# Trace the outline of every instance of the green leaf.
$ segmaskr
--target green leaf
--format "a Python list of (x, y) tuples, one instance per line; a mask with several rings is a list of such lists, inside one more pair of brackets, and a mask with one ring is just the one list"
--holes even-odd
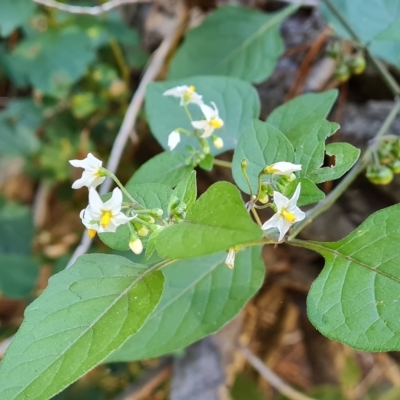
[(323, 165), (325, 156), (325, 140), (339, 129), (339, 125), (325, 120), (320, 120), (312, 124), (302, 125), (298, 132), (298, 137), (292, 139), (292, 144), (296, 153), (296, 163), (301, 164), (303, 169), (299, 173), (299, 175), (308, 177)]
[(295, 157), (293, 148), (290, 142), (282, 133), (272, 126), (264, 122), (257, 120), (253, 120), (247, 127), (240, 138), (234, 153), (233, 160), (233, 166), (232, 170), (234, 179), (236, 183), (243, 192), (249, 193), (249, 189), (241, 168), (241, 160), (246, 159), (250, 162), (246, 170), (252, 186), (253, 193), (256, 193), (258, 185), (258, 174), (268, 165), (280, 161), (294, 162)]
[(336, 100), (338, 94), (338, 90), (330, 90), (325, 92), (316, 94), (306, 94), (299, 96), (292, 100), (276, 108), (268, 117), (267, 122), (285, 134), (291, 141), (298, 136), (299, 127), (306, 125), (307, 126), (327, 117), (332, 107)]
[(33, 13), (35, 9), (35, 5), (32, 1), (28, 0), (1, 0), (0, 5), (0, 37), (3, 36), (4, 37), (10, 35), (12, 31), (25, 23)]
[(26, 76), (30, 83), (37, 89), (46, 94), (60, 98), (65, 97), (69, 89), (77, 80), (83, 76), (87, 67), (95, 58), (95, 53), (90, 40), (86, 32), (75, 26), (70, 26), (64, 28), (47, 30), (46, 32), (35, 35), (22, 41), (13, 52), (11, 56), (12, 60), (18, 67), (19, 72)]
[(210, 154), (206, 154), (203, 160), (199, 163), (199, 167), (206, 171), (211, 171), (213, 167), (214, 157)]
[(355, 163), (359, 157), (361, 151), (348, 143), (331, 143), (326, 146), (325, 151), (327, 155), (335, 157), (335, 161), (333, 166), (325, 167), (319, 169), (309, 175), (309, 177), (313, 182), (318, 183), (338, 179), (350, 169)]
[(33, 218), (32, 214), (28, 207), (13, 203), (7, 203), (0, 197), (0, 291), (6, 296), (12, 298), (23, 298), (29, 295), (33, 290), (36, 284), (39, 274), (39, 266), (31, 259), (31, 247), (34, 233)]
[(302, 177), (303, 178), (298, 178), (293, 181), (287, 186), (286, 186), (284, 191), (282, 192), (286, 197), (291, 198), (294, 193), (296, 189), (298, 184), (301, 183), (301, 193), (299, 199), (297, 203), (298, 206), (302, 206), (314, 203), (323, 199), (325, 195), (310, 179)]
[(50, 398), (98, 364), (121, 345), (143, 325), (148, 316), (160, 301), (164, 280), (161, 271), (153, 271), (142, 265), (135, 264), (122, 257), (102, 254), (92, 254), (80, 257), (73, 267), (52, 277), (48, 286), (41, 296), (26, 309), (24, 322), (7, 351), (0, 365), (0, 397), (9, 400), (26, 399), (41, 400)]
[(164, 258), (175, 259), (194, 257), (209, 254), (235, 246), (259, 240), (262, 236), (262, 231), (251, 219), (244, 205), (239, 192), (235, 186), (227, 182), (219, 182), (212, 185), (192, 206), (188, 211), (185, 220), (178, 224), (164, 228), (158, 236), (156, 247), (159, 254)]
[[(362, 0), (354, 0), (350, 1), (344, 0), (331, 0), (334, 5), (338, 8), (343, 16), (349, 23), (364, 44), (368, 45), (372, 53), (399, 67), (400, 65), (400, 37), (395, 34), (399, 31), (394, 28), (400, 17), (400, 0), (370, 0), (366, 2)], [(334, 28), (341, 37), (349, 38), (349, 34), (334, 14), (333, 15), (322, 2), (321, 7), (322, 14)]]
[(192, 165), (187, 165), (186, 160), (189, 155), (182, 152), (173, 151), (175, 152), (166, 151), (159, 154), (149, 160), (139, 168), (128, 182), (128, 185), (132, 184), (151, 183), (161, 183), (173, 187), (186, 176), (188, 172), (192, 170)]
[(178, 261), (164, 268), (165, 283), (163, 293), (159, 304), (138, 333), (133, 336), (119, 349), (110, 356), (106, 361), (126, 361), (137, 360), (155, 357), (181, 349), (201, 338), (218, 330), (229, 321), (236, 316), (249, 299), (258, 291), (264, 279), (265, 269), (261, 256), (261, 247), (245, 248), (236, 254), (235, 267), (231, 270), (224, 263), (227, 253), (221, 252), (202, 257)]
[(0, 292), (10, 298), (24, 298), (31, 294), (35, 286), (39, 276), (39, 268), (36, 262), (35, 262), (28, 256), (20, 254), (6, 254), (2, 253), (0, 256)]
[(250, 378), (243, 374), (239, 374), (236, 378), (234, 383), (231, 389), (231, 395), (233, 400), (241, 400), (245, 399), (258, 400), (265, 400), (265, 397), (258, 387), (256, 382)]
[(40, 147), (40, 141), (36, 135), (36, 131), (42, 120), (43, 116), (43, 112), (41, 108), (35, 105), (33, 101), (29, 99), (12, 100), (5, 110), (0, 111), (0, 153), (7, 156), (26, 156), (36, 152)]
[(284, 50), (284, 46), (280, 33), (280, 24), (299, 7), (291, 6), (275, 13), (264, 13), (248, 8), (227, 6), (219, 8), (207, 17), (205, 21), (198, 27), (189, 31), (183, 44), (179, 49), (171, 64), (169, 78), (173, 79), (192, 76), (198, 74), (233, 76), (254, 83), (260, 83), (269, 77), (275, 68), (278, 59)]
[[(148, 209), (161, 208), (164, 213), (164, 218), (167, 214), (169, 200), (173, 192), (173, 190), (168, 186), (154, 183), (136, 184), (128, 183), (125, 187), (126, 189), (137, 202), (142, 206)], [(130, 232), (126, 223), (117, 228), (116, 233), (100, 233), (99, 236), (102, 241), (108, 246), (113, 249), (123, 251), (129, 250)], [(105, 198), (111, 197), (109, 193)], [(129, 200), (124, 197), (126, 202)]]
[[(198, 93), (203, 96), (204, 102), (208, 104), (212, 101), (216, 104), (220, 116), (224, 121), (224, 126), (214, 132), (223, 139), (225, 146), (221, 149), (216, 149), (210, 141), (211, 154), (216, 155), (235, 148), (240, 135), (247, 124), (254, 118), (258, 117), (260, 108), (258, 94), (252, 85), (234, 78), (204, 76), (202, 77), (192, 77), (174, 81), (160, 82), (149, 84), (146, 91), (146, 112), (151, 131), (164, 149), (168, 149), (167, 143), (169, 134), (177, 128), (183, 128), (193, 132), (193, 128), (183, 108), (179, 106), (179, 99), (171, 96), (163, 96), (164, 92), (171, 88), (182, 85), (194, 85)], [(182, 149), (189, 145), (199, 149), (199, 142), (193, 137), (181, 134), (181, 141), (176, 148)], [(189, 104), (188, 108), (194, 120), (200, 120), (203, 116), (199, 107), (193, 104)]]
[(387, 351), (400, 349), (400, 322), (398, 315), (400, 296), (400, 246), (400, 204), (375, 212), (350, 235), (339, 241), (330, 243), (316, 242), (304, 242), (300, 244), (322, 254), (326, 261), (325, 267), (311, 288), (307, 301), (309, 318), (316, 328), (329, 338), (343, 342), (355, 348), (367, 351)]
[(4, 253), (11, 254), (11, 253), (28, 255), (31, 253), (31, 249), (34, 232), (33, 217), (32, 213), (28, 207), (16, 203), (8, 202), (1, 198), (0, 199), (0, 253)]
[(174, 190), (174, 194), (183, 202), (185, 203), (187, 208), (188, 208), (195, 202), (197, 195), (196, 172), (197, 171), (192, 171), (182, 180), (179, 183)]

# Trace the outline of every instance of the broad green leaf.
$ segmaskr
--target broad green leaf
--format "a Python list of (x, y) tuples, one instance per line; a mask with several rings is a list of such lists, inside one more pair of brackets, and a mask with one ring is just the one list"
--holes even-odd
[(240, 138), (233, 157), (233, 166), (232, 170), (234, 179), (236, 183), (243, 192), (249, 193), (249, 189), (241, 168), (241, 160), (246, 159), (250, 162), (246, 170), (251, 183), (253, 193), (256, 193), (258, 185), (258, 174), (268, 165), (280, 161), (294, 162), (295, 157), (293, 148), (290, 142), (282, 133), (272, 126), (264, 122), (257, 120), (253, 120), (246, 128)]
[(211, 171), (213, 167), (214, 159), (214, 157), (210, 154), (206, 154), (203, 160), (199, 163), (199, 167), (206, 171)]
[(10, 298), (24, 298), (31, 294), (35, 286), (39, 276), (39, 268), (36, 262), (33, 261), (30, 256), (19, 254), (8, 254), (0, 253), (0, 293)]
[(25, 23), (33, 13), (36, 7), (34, 3), (30, 0), (1, 0), (0, 5), (0, 37), (3, 36), (4, 37), (10, 35), (12, 31)]
[(34, 233), (33, 218), (32, 214), (28, 207), (13, 203), (8, 203), (0, 198), (0, 290), (5, 296), (13, 298), (23, 298), (29, 295), (33, 290), (36, 284), (39, 274), (39, 267), (30, 255), (33, 237)]
[(159, 154), (149, 160), (145, 163), (137, 170), (129, 181), (128, 185), (132, 184), (151, 183), (161, 183), (173, 187), (182, 179), (183, 179), (192, 168), (192, 165), (187, 165), (186, 161), (189, 155), (182, 152), (174, 152), (167, 151)]
[(307, 302), (309, 318), (316, 328), (329, 338), (343, 342), (355, 348), (367, 351), (387, 351), (400, 349), (400, 321), (399, 317), (400, 287), (400, 204), (375, 212), (350, 235), (339, 241), (330, 243), (316, 242), (304, 242), (300, 244), (322, 254), (326, 261), (325, 267), (311, 288)]
[[(367, 45), (374, 54), (399, 67), (400, 65), (400, 35), (397, 35), (398, 31), (395, 24), (399, 22), (400, 16), (400, 0), (371, 0), (367, 1), (359, 0), (354, 0), (350, 1), (344, 0), (331, 0), (334, 5), (339, 9), (343, 16), (349, 23), (360, 38), (363, 43)], [(338, 34), (349, 39), (349, 34), (334, 14), (330, 12), (327, 6), (322, 2), (321, 7), (322, 14), (334, 28)]]
[[(173, 192), (173, 191), (169, 186), (153, 183), (135, 184), (129, 183), (124, 187), (140, 205), (148, 209), (161, 208), (164, 213), (164, 218), (167, 214), (169, 200)], [(100, 233), (99, 237), (105, 244), (113, 249), (123, 251), (129, 250), (129, 246), (130, 232), (128, 226), (125, 224), (118, 227), (115, 233)], [(125, 198), (126, 202), (130, 200)], [(109, 198), (110, 194), (107, 195)]]
[(95, 58), (95, 53), (90, 40), (86, 32), (75, 26), (56, 29), (51, 29), (43, 33), (37, 34), (22, 41), (13, 52), (11, 57), (21, 74), (25, 75), (31, 84), (37, 89), (46, 94), (60, 98), (66, 95), (69, 89), (77, 80), (83, 76), (87, 67)]
[(301, 183), (301, 193), (299, 199), (297, 203), (298, 206), (302, 206), (314, 203), (323, 199), (325, 195), (311, 180), (307, 178), (302, 177), (296, 179), (289, 184), (282, 193), (287, 197), (291, 198), (294, 193), (296, 189), (298, 184)]
[(0, 398), (10, 400), (26, 399), (37, 400), (49, 399), (102, 361), (140, 328), (159, 302), (161, 296), (164, 280), (161, 271), (152, 271), (143, 265), (135, 264), (122, 257), (102, 254), (92, 254), (80, 257), (73, 267), (52, 277), (48, 286), (41, 296), (26, 309), (25, 320), (6, 353), (0, 365)]
[(327, 138), (335, 133), (338, 129), (340, 125), (324, 120), (320, 120), (314, 123), (302, 125), (298, 132), (298, 136), (291, 141), (296, 153), (296, 163), (301, 164), (303, 169), (299, 173), (300, 176), (308, 177), (323, 165), (325, 156), (325, 142)]
[(202, 257), (178, 261), (164, 268), (165, 283), (161, 300), (140, 331), (129, 339), (124, 345), (110, 356), (106, 361), (126, 361), (137, 360), (155, 357), (181, 349), (201, 338), (218, 330), (229, 321), (236, 316), (249, 299), (258, 291), (264, 279), (265, 269), (261, 256), (261, 247), (245, 248), (236, 254), (235, 267), (231, 270), (224, 263), (227, 253), (221, 252)]
[(171, 259), (189, 258), (209, 254), (235, 246), (259, 240), (262, 236), (262, 231), (251, 219), (245, 207), (239, 192), (235, 186), (227, 182), (219, 182), (212, 185), (191, 207), (188, 211), (185, 220), (178, 224), (164, 228), (157, 238), (156, 248), (160, 256)]
[(309, 177), (313, 182), (318, 183), (338, 179), (352, 167), (358, 159), (361, 151), (348, 143), (331, 143), (326, 146), (325, 150), (326, 154), (330, 156), (334, 156), (335, 160), (334, 165), (326, 167), (321, 168), (310, 174)]
[[(205, 103), (215, 102), (220, 116), (224, 121), (224, 126), (214, 132), (223, 139), (225, 146), (221, 149), (216, 149), (209, 139), (211, 153), (215, 155), (235, 148), (241, 133), (251, 119), (258, 117), (260, 108), (258, 94), (252, 85), (234, 78), (224, 77), (200, 76), (172, 81), (152, 83), (147, 86), (146, 95), (146, 112), (151, 131), (164, 149), (168, 149), (167, 143), (169, 134), (177, 128), (183, 128), (193, 132), (193, 128), (183, 108), (179, 104), (179, 99), (171, 96), (162, 96), (165, 91), (171, 88), (182, 85), (194, 85), (198, 93), (202, 95)], [(199, 149), (198, 140), (181, 133), (181, 140), (176, 149), (184, 149), (188, 144)], [(189, 103), (188, 108), (194, 120), (200, 120), (203, 116), (199, 107)]]
[(172, 61), (169, 78), (173, 79), (192, 76), (198, 74), (233, 76), (254, 83), (260, 83), (269, 77), (275, 68), (278, 59), (284, 50), (284, 46), (280, 33), (280, 24), (297, 9), (297, 5), (285, 8), (281, 11), (273, 13), (263, 13), (249, 8), (226, 6), (217, 9), (198, 27), (189, 31), (183, 44)]
[(8, 202), (1, 198), (0, 199), (0, 253), (10, 253), (27, 255), (31, 253), (31, 248), (34, 232), (33, 217), (32, 213), (28, 207), (16, 203)]
[(338, 90), (330, 90), (325, 92), (316, 94), (306, 94), (299, 96), (275, 109), (267, 118), (267, 122), (279, 130), (287, 136), (289, 140), (298, 137), (298, 133), (299, 127), (312, 124), (322, 119), (326, 118), (336, 100), (338, 94)]
[(174, 190), (174, 195), (176, 195), (181, 201), (185, 203), (187, 208), (188, 208), (195, 202), (197, 195), (196, 172), (197, 171), (192, 171), (182, 180), (179, 183)]
[(30, 99), (11, 100), (5, 110), (0, 111), (0, 153), (9, 156), (26, 156), (36, 152), (40, 146), (40, 141), (36, 135), (36, 131), (42, 121), (43, 115), (43, 110), (39, 107)]

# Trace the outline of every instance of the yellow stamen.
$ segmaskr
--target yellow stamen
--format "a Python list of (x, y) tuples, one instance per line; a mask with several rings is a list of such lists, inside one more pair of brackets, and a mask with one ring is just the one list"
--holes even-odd
[(99, 168), (94, 172), (94, 176), (97, 177), (101, 177), (102, 175), (100, 173), (100, 168)]
[(289, 212), (284, 208), (281, 211), (281, 215), (289, 222), (292, 224), (295, 222), (296, 222), (296, 216), (293, 214)]
[(105, 228), (110, 224), (112, 216), (112, 212), (108, 210), (109, 211), (103, 211), (102, 209), (102, 216), (100, 222), (100, 223), (103, 228)]
[(275, 174), (273, 173), (277, 172), (279, 171), (272, 166), (274, 165), (269, 165), (271, 166), (267, 166), (264, 170), (264, 173), (269, 174)]
[(195, 90), (195, 86), (191, 85), (190, 85), (188, 90), (192, 92), (196, 91)]
[(90, 238), (94, 238), (94, 237), (96, 234), (96, 230), (92, 229), (88, 229), (88, 235)]
[(223, 125), (223, 124), (222, 120), (216, 118), (212, 118), (209, 123), (211, 126), (217, 129), (221, 128)]

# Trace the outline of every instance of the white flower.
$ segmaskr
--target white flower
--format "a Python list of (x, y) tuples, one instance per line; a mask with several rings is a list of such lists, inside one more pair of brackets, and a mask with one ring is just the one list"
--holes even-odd
[(203, 105), (202, 96), (195, 92), (195, 88), (193, 85), (187, 86), (188, 85), (184, 85), (182, 86), (178, 86), (174, 88), (168, 90), (163, 93), (164, 96), (172, 96), (180, 98), (180, 106), (183, 106), (191, 103), (199, 105), (199, 107), (202, 103)]
[(126, 223), (137, 216), (129, 217), (121, 212), (122, 200), (122, 193), (119, 188), (115, 188), (110, 199), (105, 202), (103, 202), (95, 189), (92, 186), (89, 190), (89, 204), (87, 208), (81, 211), (80, 215), (82, 222), (89, 230), (89, 236), (94, 237), (94, 231), (100, 232), (116, 232), (117, 227)]
[(102, 171), (102, 161), (93, 156), (90, 152), (84, 160), (69, 160), (70, 164), (75, 167), (82, 168), (84, 169), (83, 173), (81, 178), (75, 181), (72, 186), (73, 189), (78, 189), (84, 186), (91, 187), (96, 187), (105, 181), (105, 177), (106, 177)]
[(293, 224), (304, 219), (305, 213), (298, 208), (296, 204), (300, 195), (301, 188), (301, 184), (299, 183), (291, 199), (289, 199), (280, 193), (275, 191), (274, 192), (274, 201), (277, 207), (277, 212), (267, 221), (263, 224), (262, 229), (267, 230), (271, 228), (277, 228), (280, 233), (278, 241), (281, 241), (291, 226)]
[(235, 252), (234, 248), (230, 248), (228, 254), (226, 258), (225, 263), (230, 269), (232, 269), (234, 268), (234, 264), (236, 252)]
[(203, 138), (207, 138), (212, 135), (212, 134), (215, 129), (219, 129), (223, 127), (224, 121), (219, 117), (219, 113), (217, 108), (214, 102), (211, 102), (213, 108), (204, 104), (200, 105), (200, 107), (205, 117), (205, 120), (195, 121), (192, 122), (192, 126), (197, 129), (205, 130), (201, 136)]
[(273, 164), (272, 164), (264, 168), (264, 173), (269, 174), (284, 175), (288, 175), (294, 172), (294, 171), (298, 171), (302, 169), (302, 166), (299, 164), (293, 164), (289, 162), (278, 162)]
[(179, 132), (175, 131), (174, 131), (170, 133), (168, 137), (168, 146), (171, 151), (177, 146), (180, 141), (180, 136)]

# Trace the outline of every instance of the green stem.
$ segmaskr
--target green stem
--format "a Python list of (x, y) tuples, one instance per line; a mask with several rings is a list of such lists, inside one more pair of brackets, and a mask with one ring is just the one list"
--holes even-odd
[(251, 207), (251, 211), (257, 223), (260, 227), (261, 228), (263, 224), (262, 223), (255, 208), (253, 207)]
[(400, 86), (389, 72), (382, 62), (378, 59), (372, 54), (367, 46), (363, 43), (361, 39), (356, 32), (337, 7), (333, 4), (331, 0), (322, 0), (339, 21), (348, 32), (354, 41), (361, 47), (362, 47), (367, 54), (369, 59), (378, 71), (385, 82), (392, 92), (394, 96), (400, 95)]
[(142, 207), (130, 194), (125, 188), (119, 180), (114, 174), (107, 170), (108, 176), (111, 177), (124, 194), (128, 197), (135, 206)]
[(215, 165), (231, 169), (232, 167), (232, 163), (230, 162), (217, 159), (214, 158), (213, 162), (214, 164)]
[(191, 123), (193, 120), (193, 119), (191, 115), (189, 110), (188, 109), (186, 104), (184, 105), (183, 106), (183, 107), (185, 111), (185, 112), (188, 117)]
[[(370, 161), (373, 150), (370, 146), (361, 158), (351, 170), (325, 199), (321, 200), (316, 206), (307, 213), (305, 219), (294, 225), (289, 238), (289, 241), (295, 237), (301, 230), (323, 212), (330, 208), (333, 204), (345, 191), (356, 178), (367, 166)], [(385, 135), (393, 122), (400, 111), (400, 99), (397, 99), (378, 132), (373, 140), (376, 140)]]

